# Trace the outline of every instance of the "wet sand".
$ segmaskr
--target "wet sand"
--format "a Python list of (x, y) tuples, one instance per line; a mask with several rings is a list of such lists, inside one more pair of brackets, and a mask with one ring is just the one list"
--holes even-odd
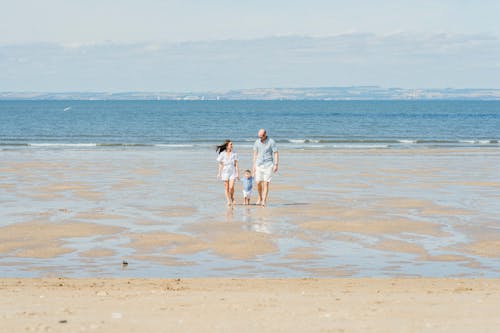
[(498, 309), (500, 305), (500, 279), (327, 279), (61, 279), (0, 279), (0, 332), (243, 332), (482, 332), (498, 332), (500, 328)]
[[(271, 183), (271, 196), (267, 208), (237, 205), (227, 210), (221, 184), (215, 180), (215, 157), (205, 151), (99, 150), (36, 150), (0, 151), (0, 332), (157, 332), (254, 331), (271, 332), (498, 332), (500, 328), (500, 217), (499, 149), (475, 149), (282, 151), (280, 172)], [(249, 167), (250, 154), (241, 153), (241, 169)], [(236, 199), (242, 199), (237, 183)]]
[[(267, 208), (237, 205), (229, 209), (225, 206), (222, 184), (215, 179), (216, 165), (213, 152), (200, 150), (102, 149), (52, 149), (1, 151), (0, 180), (0, 276), (7, 277), (241, 277), (400, 277), (500, 277), (500, 217), (498, 170), (500, 150), (496, 148), (472, 148), (468, 149), (370, 149), (344, 150), (286, 150), (281, 152), (280, 172), (272, 180), (270, 197)], [(251, 153), (240, 148), (240, 169), (250, 168)], [(240, 185), (236, 183), (236, 200), (241, 201)], [(121, 265), (122, 259), (131, 263), (125, 270)]]

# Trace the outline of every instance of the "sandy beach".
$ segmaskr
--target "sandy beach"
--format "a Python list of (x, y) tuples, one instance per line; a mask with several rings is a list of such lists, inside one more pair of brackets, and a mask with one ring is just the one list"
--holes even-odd
[[(2, 210), (0, 214), (0, 277), (131, 277), (142, 278), (233, 277), (237, 278), (426, 277), (500, 277), (499, 191), (498, 172), (500, 153), (497, 148), (435, 149), (282, 150), (280, 171), (272, 181), (268, 208), (241, 205), (240, 183), (236, 184), (236, 206), (227, 209), (221, 183), (216, 180), (216, 164), (213, 152), (193, 149), (50, 149), (1, 151), (0, 186)], [(249, 167), (251, 147), (238, 147), (241, 169)], [(121, 265), (122, 259), (130, 263), (125, 270)]]
[[(226, 209), (221, 185), (215, 179), (214, 157), (205, 151), (95, 150), (60, 150), (2, 151), (0, 186), (2, 204), (0, 234), (0, 332), (174, 332), (238, 331), (247, 332), (499, 332), (500, 295), (500, 251), (497, 165), (500, 161), (498, 149), (475, 149), (283, 151), (280, 172), (273, 181), (267, 208), (237, 205)], [(249, 164), (250, 155), (242, 153), (242, 168)]]
[(493, 332), (497, 332), (500, 328), (498, 309), (500, 305), (500, 279), (330, 279), (61, 279), (0, 279), (0, 332), (245, 332)]

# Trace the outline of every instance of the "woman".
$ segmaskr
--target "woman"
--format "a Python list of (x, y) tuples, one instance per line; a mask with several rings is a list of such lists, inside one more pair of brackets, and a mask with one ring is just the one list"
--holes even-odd
[(219, 166), (217, 178), (223, 180), (224, 184), (225, 195), (227, 200), (228, 207), (234, 203), (234, 185), (235, 179), (239, 178), (238, 162), (238, 158), (237, 154), (232, 151), (233, 144), (230, 140), (226, 140), (224, 144), (217, 146), (216, 150), (218, 154), (217, 162), (219, 162)]

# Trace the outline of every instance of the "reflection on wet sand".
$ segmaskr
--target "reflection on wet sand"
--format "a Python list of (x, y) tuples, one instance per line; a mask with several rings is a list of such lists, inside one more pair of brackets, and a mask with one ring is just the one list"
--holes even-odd
[[(122, 267), (108, 264), (125, 257), (132, 262), (125, 273), (145, 276), (160, 271), (162, 266), (175, 266), (178, 273), (193, 276), (205, 276), (231, 274), (235, 276), (358, 276), (374, 275), (451, 276), (498, 276), (500, 251), (498, 181), (492, 171), (500, 162), (500, 151), (496, 149), (475, 149), (395, 150), (283, 151), (280, 173), (272, 181), (268, 207), (241, 205), (240, 183), (236, 183), (236, 204), (230, 208), (225, 205), (221, 185), (213, 177), (214, 159), (204, 151), (132, 150), (53, 151), (49, 156), (38, 150), (32, 154), (3, 153), (0, 182), (0, 199), (3, 205), (0, 214), (0, 270), (4, 275), (19, 274), (14, 268), (21, 257), (26, 267), (37, 267), (36, 272), (53, 270), (64, 262), (65, 271), (78, 276), (82, 270), (90, 269), (118, 275), (123, 274)], [(79, 265), (71, 260), (76, 258), (92, 259), (92, 267)], [(250, 160), (250, 153), (240, 152), (243, 162)], [(476, 159), (484, 153), (489, 159)], [(442, 265), (438, 274), (435, 269), (436, 264)]]

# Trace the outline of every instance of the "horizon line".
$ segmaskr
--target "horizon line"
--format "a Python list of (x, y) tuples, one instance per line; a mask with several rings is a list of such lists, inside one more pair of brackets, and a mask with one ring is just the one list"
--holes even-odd
[(373, 85), (365, 86), (333, 86), (299, 87), (295, 88), (285, 87), (261, 88), (248, 88), (223, 90), (174, 92), (170, 91), (82, 91), (48, 92), (38, 91), (0, 91), (0, 100), (169, 100), (176, 101), (189, 100), (194, 101), (217, 100), (314, 100), (322, 101), (335, 100), (460, 100), (500, 100), (500, 89), (496, 88), (411, 88), (392, 87), (388, 88)]

